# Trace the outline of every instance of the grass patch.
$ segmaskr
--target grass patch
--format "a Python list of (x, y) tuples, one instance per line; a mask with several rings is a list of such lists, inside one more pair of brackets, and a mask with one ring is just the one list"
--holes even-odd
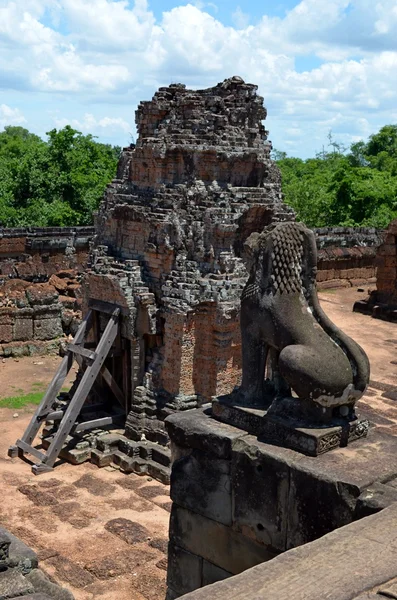
[(10, 408), (19, 409), (25, 406), (33, 404), (35, 405), (39, 405), (45, 393), (41, 391), (39, 392), (33, 392), (25, 395), (21, 395), (0, 399), (0, 408)]
[(46, 386), (47, 385), (43, 382), (35, 382), (31, 384), (32, 389), (36, 388), (37, 389), (45, 388)]

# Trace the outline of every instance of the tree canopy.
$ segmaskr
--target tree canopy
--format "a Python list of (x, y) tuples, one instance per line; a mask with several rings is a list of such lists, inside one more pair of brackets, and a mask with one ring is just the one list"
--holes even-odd
[[(22, 127), (6, 126), (0, 134), (0, 226), (10, 227), (25, 226), (71, 226), (91, 224), (93, 213), (97, 208), (107, 185), (115, 175), (120, 148), (98, 143), (92, 135), (84, 135), (67, 125), (62, 129), (48, 131), (46, 141)], [(366, 141), (354, 142), (349, 149), (344, 148), (329, 135), (328, 150), (324, 150), (315, 157), (304, 160), (287, 156), (284, 152), (273, 151), (273, 156), (281, 171), (284, 200), (296, 210), (298, 218), (311, 227), (332, 226), (365, 226), (386, 227), (391, 220), (397, 217), (397, 125), (386, 125)]]
[(96, 142), (92, 135), (83, 135), (68, 125), (59, 131), (54, 129), (47, 133), (48, 140), (44, 141), (36, 135), (21, 127), (6, 126), (0, 134), (0, 226), (12, 227), (25, 226), (71, 226), (91, 224), (93, 213), (97, 208), (106, 186), (114, 178), (120, 148)]
[(329, 151), (323, 151), (314, 158), (303, 160), (296, 158), (289, 158), (285, 153), (274, 151), (274, 157), (281, 171), (284, 200), (296, 210), (298, 218), (311, 227), (332, 226), (365, 226), (386, 227), (397, 215), (397, 125), (386, 125), (377, 133), (371, 136), (367, 142), (361, 141), (352, 144), (349, 150), (344, 149), (329, 136)]

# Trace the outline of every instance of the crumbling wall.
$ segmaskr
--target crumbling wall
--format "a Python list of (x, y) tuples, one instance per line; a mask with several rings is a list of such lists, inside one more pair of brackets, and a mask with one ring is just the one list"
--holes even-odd
[[(240, 382), (240, 335), (238, 319), (238, 302), (248, 272), (242, 258), (243, 242), (253, 232), (274, 221), (294, 219), (294, 212), (282, 202), (280, 172), (270, 157), (271, 148), (263, 122), (267, 113), (256, 86), (245, 83), (240, 77), (233, 77), (207, 90), (190, 90), (180, 84), (160, 88), (151, 101), (140, 103), (136, 113), (138, 136), (137, 143), (124, 149), (119, 161), (117, 176), (108, 187), (96, 218), (97, 241), (83, 285), (85, 302), (105, 301), (129, 308), (129, 315), (122, 314), (122, 330), (131, 358), (129, 393), (127, 401), (131, 406), (126, 425), (126, 433), (134, 440), (146, 439), (162, 443), (167, 441), (163, 420), (170, 412), (193, 408), (217, 394), (228, 391)], [(108, 279), (118, 281), (118, 293), (113, 294)], [(116, 301), (120, 292), (125, 297)]]
[(354, 310), (365, 314), (369, 314), (376, 318), (393, 321), (397, 321), (397, 220), (393, 220), (382, 236), (382, 242), (377, 250), (375, 262), (377, 269), (376, 289), (370, 295), (368, 299), (356, 302), (354, 306)]
[(19, 356), (50, 351), (57, 348), (61, 337), (74, 332), (81, 317), (80, 277), (85, 267), (89, 252), (89, 244), (93, 237), (94, 229), (89, 227), (80, 228), (32, 228), (0, 229), (0, 356)]
[(374, 228), (356, 227), (336, 227), (332, 228), (318, 228), (314, 230), (317, 238), (318, 256), (318, 264), (317, 281), (319, 289), (354, 285), (366, 283), (375, 282), (377, 269), (376, 260), (377, 249), (382, 242), (382, 232)]

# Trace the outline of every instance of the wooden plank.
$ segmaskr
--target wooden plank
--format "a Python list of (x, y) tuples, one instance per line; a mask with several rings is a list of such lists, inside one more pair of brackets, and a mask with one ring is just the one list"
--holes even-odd
[(64, 411), (60, 410), (58, 411), (56, 411), (48, 413), (45, 417), (45, 420), (50, 421), (55, 421), (63, 419)]
[(45, 454), (30, 445), (26, 443), (22, 440), (18, 439), (16, 443), (16, 446), (22, 450), (22, 451), (30, 454), (42, 461), (45, 457)]
[(47, 465), (43, 463), (39, 463), (32, 466), (32, 473), (35, 475), (40, 475), (40, 474), (53, 471), (53, 467), (47, 466)]
[(95, 419), (78, 424), (73, 427), (71, 431), (75, 433), (85, 431), (91, 429), (102, 427), (113, 423), (113, 417), (109, 416)]
[(91, 299), (89, 302), (89, 308), (93, 310), (107, 314), (112, 315), (115, 308), (119, 309), (121, 314), (126, 315), (130, 312), (128, 308), (120, 306), (120, 305), (103, 301)]
[[(63, 383), (71, 368), (73, 363), (73, 355), (69, 352), (62, 360), (40, 404), (36, 410), (21, 440), (30, 446), (37, 434), (42, 422), (41, 416), (46, 414), (51, 408), (54, 401), (61, 390)], [(91, 325), (91, 311), (89, 311), (80, 325), (73, 341), (73, 343), (77, 344), (83, 341), (86, 334), (89, 330)]]
[(101, 371), (101, 375), (123, 408), (125, 408), (125, 397), (114, 378), (106, 367), (103, 367)]
[(83, 357), (87, 358), (91, 360), (94, 360), (96, 356), (95, 352), (92, 351), (87, 349), (82, 346), (71, 343), (67, 345), (67, 350)]
[(101, 369), (107, 355), (112, 346), (118, 331), (118, 320), (121, 309), (115, 308), (111, 316), (97, 347), (96, 357), (93, 363), (86, 368), (79, 385), (68, 407), (56, 433), (47, 451), (45, 462), (49, 467), (53, 465), (65, 441), (67, 436), (74, 425), (88, 394), (92, 387)]

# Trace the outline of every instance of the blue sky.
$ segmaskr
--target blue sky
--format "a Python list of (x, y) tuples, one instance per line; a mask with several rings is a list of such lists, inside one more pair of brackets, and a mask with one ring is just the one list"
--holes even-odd
[(134, 113), (139, 100), (150, 99), (160, 85), (181, 82), (195, 88), (211, 86), (232, 75), (240, 75), (247, 81), (258, 85), (268, 111), (266, 123), (274, 147), (295, 156), (308, 157), (321, 150), (330, 130), (337, 141), (348, 145), (375, 132), (383, 125), (397, 122), (397, 0), (326, 0), (312, 0), (271, 2), (222, 0), (130, 0), (0, 0), (0, 129), (6, 124), (19, 124), (43, 136), (51, 129), (68, 123), (85, 133), (92, 133), (102, 141), (120, 145), (127, 144), (135, 134)]

